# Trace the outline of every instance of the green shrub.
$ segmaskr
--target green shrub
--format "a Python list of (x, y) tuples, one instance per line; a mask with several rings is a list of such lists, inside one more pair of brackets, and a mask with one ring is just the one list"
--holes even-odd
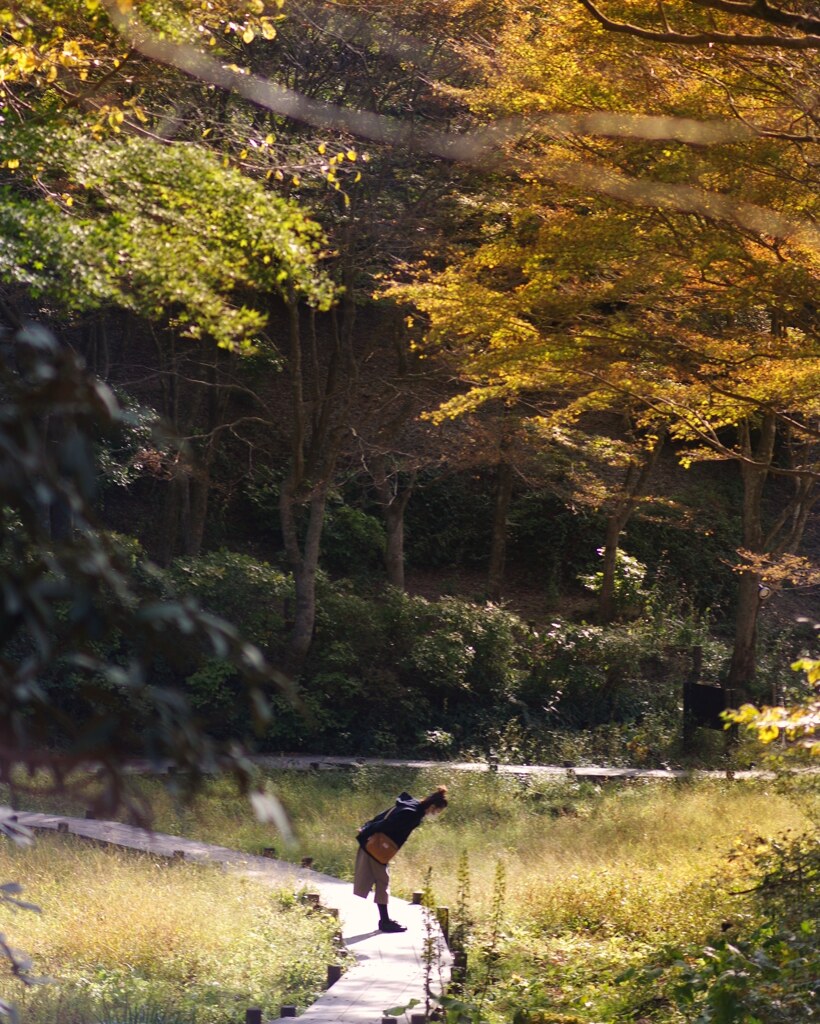
[(605, 523), (602, 515), (596, 511), (571, 509), (550, 490), (527, 492), (515, 499), (510, 512), (510, 528), (508, 561), (526, 576), (541, 581), (553, 598), (578, 588), (576, 582), (578, 575), (589, 570), (592, 555), (604, 536)]
[[(647, 573), (647, 567), (635, 557), (618, 548), (616, 552), (616, 559), (613, 590), (615, 608), (619, 611), (633, 611), (641, 609), (649, 593), (643, 586)], [(597, 595), (601, 592), (604, 576), (603, 569), (594, 572), (580, 575), (579, 579), (587, 589)], [(599, 547), (596, 552), (601, 559), (604, 554), (604, 547)]]
[(322, 563), (325, 569), (331, 573), (356, 577), (370, 574), (382, 567), (386, 540), (384, 524), (374, 516), (347, 504), (330, 504), (328, 508), (322, 538)]
[(412, 567), (439, 568), (486, 564), (490, 541), (492, 494), (492, 481), (478, 474), (448, 474), (437, 471), (420, 475), (417, 487), (406, 511), (406, 550), (408, 565)]
[[(731, 920), (724, 921), (722, 932), (701, 948), (674, 946), (667, 950), (664, 961), (629, 971), (623, 980), (632, 982), (644, 1001), (648, 991), (676, 1006), (684, 1018), (715, 1024), (764, 1021), (768, 1024), (803, 1024), (816, 1010), (820, 970), (820, 847), (816, 831), (800, 837), (788, 835), (775, 839), (754, 838), (733, 852), (738, 894)], [(745, 861), (749, 866), (744, 885), (742, 866)]]
[[(205, 609), (235, 624), (245, 638), (260, 648), (274, 663), (283, 653), (285, 634), (285, 616), (293, 586), (288, 576), (269, 564), (235, 552), (221, 550), (195, 558), (178, 559), (167, 571), (167, 578), (180, 595), (192, 597)], [(185, 690), (195, 710), (207, 724), (209, 731), (218, 738), (243, 737), (248, 733), (248, 716), (240, 697), (244, 689), (244, 683), (230, 665), (217, 658), (208, 657), (195, 667), (182, 668)]]
[[(696, 614), (689, 603), (652, 589), (644, 616), (627, 623), (603, 627), (557, 619), (537, 633), (506, 608), (448, 597), (435, 601), (393, 590), (375, 591), (349, 580), (333, 581), (319, 573), (315, 635), (293, 702), (285, 694), (274, 697), (274, 720), (262, 741), (267, 750), (392, 755), (436, 752), (494, 754), (506, 760), (586, 760), (653, 765), (677, 756), (683, 681), (690, 672), (693, 646), (703, 647), (703, 679), (717, 679), (726, 648), (710, 638), (707, 617)], [(268, 564), (230, 551), (175, 562), (166, 577), (183, 593), (239, 624), (242, 631), (275, 661), (285, 649), (292, 584), (288, 576)], [(236, 717), (240, 681), (230, 670), (213, 660), (186, 671), (185, 687), (196, 709), (219, 736), (245, 735), (247, 725)]]
[(292, 585), (288, 575), (268, 563), (237, 552), (222, 549), (194, 558), (177, 559), (168, 570), (168, 578), (179, 593), (193, 596), (206, 609), (220, 615), (237, 626), (246, 639), (262, 647), (267, 647), (282, 634), (287, 602), (292, 593)]

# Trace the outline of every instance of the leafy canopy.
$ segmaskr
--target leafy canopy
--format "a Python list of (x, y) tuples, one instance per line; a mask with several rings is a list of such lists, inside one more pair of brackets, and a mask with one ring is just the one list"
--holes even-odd
[(114, 304), (155, 320), (167, 319), (189, 337), (210, 336), (224, 346), (250, 347), (264, 327), (264, 312), (247, 296), (295, 293), (324, 308), (333, 300), (332, 287), (316, 266), (321, 244), (320, 230), (293, 202), (277, 196), (204, 149), (188, 145), (159, 145), (151, 139), (118, 135), (98, 138), (76, 125), (19, 130), (0, 129), (0, 146), (14, 147), (22, 164), (0, 189), (0, 219), (3, 241), (0, 251), (0, 276), (26, 285), (34, 294), (58, 299), (70, 308), (85, 309)]

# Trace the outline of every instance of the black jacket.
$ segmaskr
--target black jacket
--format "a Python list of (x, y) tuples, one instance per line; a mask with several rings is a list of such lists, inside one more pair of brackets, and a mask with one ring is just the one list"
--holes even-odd
[(364, 824), (357, 835), (358, 842), (363, 848), (370, 835), (377, 832), (383, 833), (390, 837), (400, 849), (414, 829), (420, 825), (424, 817), (424, 811), (421, 806), (421, 801), (414, 798), (407, 792), (403, 792), (397, 799), (393, 807), (386, 810)]

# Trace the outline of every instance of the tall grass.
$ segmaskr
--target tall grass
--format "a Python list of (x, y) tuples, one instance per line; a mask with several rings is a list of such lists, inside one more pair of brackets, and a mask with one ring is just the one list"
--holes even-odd
[[(253, 817), (249, 803), (238, 795), (230, 780), (215, 779), (191, 808), (180, 808), (160, 780), (138, 777), (133, 783), (152, 804), (155, 829), (255, 852), (271, 846), (286, 860), (312, 855), (316, 869), (345, 878), (351, 878), (357, 826), (390, 804), (404, 788), (421, 797), (441, 783), (448, 784), (450, 805), (444, 816), (423, 823), (391, 866), (393, 893), (406, 896), (420, 888), (429, 867), (438, 899), (451, 903), (456, 897), (456, 867), (462, 853), (467, 853), (475, 911), (479, 917), (491, 902), (496, 861), (505, 861), (509, 881), (508, 912), (510, 919), (553, 931), (587, 921), (589, 926), (649, 936), (668, 928), (670, 905), (685, 891), (693, 901), (696, 893), (720, 914), (720, 880), (730, 877), (732, 847), (740, 837), (803, 831), (820, 818), (820, 787), (812, 783), (705, 780), (679, 783), (671, 781), (593, 784), (568, 779), (525, 782), (509, 776), (448, 771), (386, 769), (369, 767), (337, 772), (268, 772), (263, 779), (282, 803), (293, 827), (295, 841), (290, 843)], [(699, 909), (679, 926), (696, 930), (705, 924)]]
[(309, 1003), (321, 989), (326, 965), (332, 957), (332, 925), (321, 918), (308, 915), (291, 893), (276, 893), (255, 881), (212, 868), (95, 846), (73, 837), (42, 836), (27, 850), (0, 844), (0, 878), (21, 880), (26, 898), (40, 906), (42, 914), (3, 911), (0, 928), (34, 959), (34, 972), (52, 976), (58, 984), (25, 992), (5, 990), (5, 995), (22, 1002), (25, 1022), (96, 1021), (103, 1014), (121, 1018), (124, 1023), (164, 1018), (212, 1023), (242, 1020), (247, 1006), (260, 1005), (275, 1017), (282, 1002)]
[(253, 818), (249, 807), (225, 780), (214, 780), (204, 797), (187, 810), (180, 810), (158, 780), (139, 778), (134, 782), (155, 808), (155, 828), (252, 851), (275, 845), (280, 856), (293, 859), (310, 854), (317, 870), (351, 878), (356, 830), (363, 821), (390, 805), (403, 788), (421, 797), (443, 782), (449, 786), (450, 806), (443, 816), (424, 822), (391, 865), (393, 893), (406, 897), (423, 886), (430, 868), (436, 902), (454, 907), (458, 902), (458, 864), (467, 859), (475, 955), (487, 944), (498, 861), (504, 864), (507, 892), (501, 954), (505, 969), (487, 1009), (496, 1020), (509, 1020), (515, 1007), (550, 1005), (565, 1010), (589, 1003), (589, 1014), (603, 1013), (617, 988), (615, 979), (625, 968), (651, 959), (660, 948), (705, 942), (744, 913), (742, 898), (734, 894), (746, 884), (737, 850), (754, 838), (803, 833), (820, 821), (820, 789), (815, 782), (699, 781), (590, 784), (569, 779), (524, 782), (501, 774), (362, 768), (346, 772), (270, 772), (264, 779), (286, 808), (296, 839), (292, 845)]

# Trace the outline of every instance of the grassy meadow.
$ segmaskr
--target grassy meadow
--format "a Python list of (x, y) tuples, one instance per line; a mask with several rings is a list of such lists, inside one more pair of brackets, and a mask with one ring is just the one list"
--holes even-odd
[(174, 861), (96, 845), (76, 838), (39, 833), (35, 843), (26, 849), (0, 843), (0, 878), (18, 880), (24, 887), (23, 898), (40, 907), (40, 914), (0, 905), (0, 932), (33, 960), (32, 974), (50, 976), (58, 983), (25, 989), (4, 979), (3, 996), (17, 1003), (26, 1024), (84, 1024), (104, 1019), (132, 1024), (143, 1019), (163, 1024), (196, 1020), (202, 1024), (241, 1021), (248, 1006), (262, 1006), (269, 1016), (277, 1016), (281, 1003), (309, 1004), (323, 988), (327, 964), (336, 960), (331, 919), (311, 914), (289, 893), (276, 893), (259, 883), (213, 867)]
[(271, 844), (285, 857), (313, 856), (316, 869), (351, 878), (356, 827), (391, 802), (403, 788), (420, 797), (442, 782), (448, 785), (451, 804), (443, 816), (425, 822), (403, 849), (391, 868), (393, 892), (405, 898), (422, 887), (430, 871), (436, 903), (449, 906), (456, 927), (460, 917), (469, 919), (473, 996), (482, 1015), (490, 1020), (566, 1024), (576, 1021), (685, 1020), (669, 1005), (635, 1009), (644, 996), (618, 981), (627, 972), (651, 967), (671, 949), (700, 949), (728, 926), (738, 932), (755, 915), (745, 896), (735, 894), (749, 888), (755, 853), (765, 841), (810, 834), (820, 820), (820, 789), (815, 782), (754, 782), (719, 780), (590, 784), (568, 779), (530, 783), (499, 775), (363, 768), (348, 772), (279, 773), (266, 776), (269, 788), (279, 796), (293, 825), (296, 840), (292, 847), (255, 822), (227, 783), (214, 783), (207, 799), (181, 815), (151, 782), (142, 781), (157, 811), (157, 827), (256, 850)]
[[(436, 904), (450, 906), (453, 925), (467, 927), (472, 1010), (489, 1021), (540, 1024), (619, 1021), (674, 1022), (689, 1020), (663, 996), (646, 996), (647, 985), (623, 981), (705, 946), (724, 933), (739, 934), (752, 925), (756, 912), (747, 891), (753, 886), (755, 857), (773, 844), (812, 834), (820, 820), (820, 787), (815, 779), (764, 781), (611, 782), (600, 786), (568, 779), (524, 782), (495, 774), (402, 771), (364, 767), (352, 771), (268, 773), (264, 780), (285, 808), (295, 833), (291, 842), (254, 820), (249, 807), (226, 780), (215, 780), (192, 808), (180, 809), (158, 779), (135, 778), (134, 784), (154, 808), (156, 829), (257, 852), (272, 845), (283, 859), (312, 855), (316, 869), (350, 879), (358, 825), (392, 802), (403, 788), (420, 797), (442, 782), (449, 786), (450, 808), (438, 818), (424, 822), (392, 864), (393, 893), (406, 898), (431, 878)], [(191, 968), (183, 953), (167, 968), (184, 990)], [(231, 963), (246, 959), (231, 944), (240, 937), (225, 923)], [(150, 867), (161, 878), (174, 879), (173, 871)], [(29, 868), (21, 862), (16, 876), (26, 878)], [(84, 957), (89, 964), (105, 950)], [(68, 902), (82, 902), (80, 890)]]

